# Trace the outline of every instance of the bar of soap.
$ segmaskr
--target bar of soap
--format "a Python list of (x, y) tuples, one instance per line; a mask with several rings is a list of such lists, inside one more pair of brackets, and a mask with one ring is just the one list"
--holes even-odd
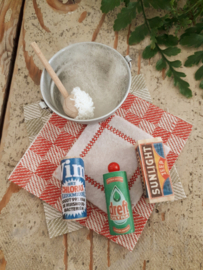
[(138, 161), (140, 172), (143, 188), (143, 192), (147, 202), (151, 203), (155, 203), (167, 201), (174, 201), (174, 195), (172, 183), (165, 154), (164, 150), (164, 146), (161, 138), (159, 137), (157, 138), (148, 139), (144, 140), (140, 140), (136, 143), (135, 148), (136, 153)]

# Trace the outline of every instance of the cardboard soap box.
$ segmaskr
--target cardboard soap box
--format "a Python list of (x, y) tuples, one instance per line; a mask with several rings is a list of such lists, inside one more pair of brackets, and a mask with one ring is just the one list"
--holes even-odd
[(138, 161), (143, 187), (144, 196), (149, 203), (155, 203), (167, 201), (174, 201), (174, 195), (172, 183), (165, 154), (164, 150), (164, 146), (161, 138), (159, 137), (157, 138), (148, 139), (144, 140), (140, 140), (136, 143), (135, 148), (136, 153)]

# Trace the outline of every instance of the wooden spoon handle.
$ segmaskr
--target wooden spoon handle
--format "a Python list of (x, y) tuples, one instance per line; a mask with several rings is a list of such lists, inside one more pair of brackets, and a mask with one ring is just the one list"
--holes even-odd
[(48, 62), (47, 60), (36, 43), (37, 42), (32, 42), (31, 45), (33, 48), (35, 52), (41, 61), (47, 71), (51, 77), (52, 79), (55, 83), (59, 91), (60, 91), (64, 98), (68, 97), (69, 95), (64, 86), (51, 66)]

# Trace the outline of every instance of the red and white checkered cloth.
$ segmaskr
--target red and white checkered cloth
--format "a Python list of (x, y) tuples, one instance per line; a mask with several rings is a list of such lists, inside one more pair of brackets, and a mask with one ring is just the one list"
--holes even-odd
[[(112, 162), (119, 163), (121, 172), (126, 170), (128, 182), (132, 207), (133, 208), (137, 203), (141, 197), (143, 192), (139, 169), (134, 146), (136, 141), (146, 139), (152, 138), (152, 136), (123, 118), (117, 115), (113, 115), (105, 122), (88, 125), (66, 155), (70, 157), (79, 156), (83, 158), (85, 166), (86, 192), (86, 196), (87, 200), (105, 212), (107, 212), (105, 195), (103, 181), (103, 174), (108, 172), (108, 165)], [(53, 176), (61, 182), (61, 166), (58, 166), (57, 170), (54, 172)], [(166, 157), (170, 150), (168, 146), (164, 146), (166, 155)]]
[[(17, 184), (54, 207), (61, 212), (61, 193), (60, 182), (52, 175), (60, 163), (60, 159), (64, 156), (79, 137), (85, 128), (85, 126), (68, 121), (54, 114), (50, 118), (18, 164), (11, 175), (9, 180)], [(171, 150), (167, 157), (169, 169), (171, 169), (175, 161), (183, 148), (192, 129), (192, 125), (133, 95), (129, 94), (126, 100), (116, 113), (118, 115), (155, 137), (160, 136), (165, 144), (169, 146)], [(153, 205), (147, 204), (142, 197), (133, 209), (133, 213), (135, 224), (135, 233), (127, 235), (117, 236), (111, 236), (109, 233), (107, 214), (88, 202), (87, 207), (88, 218), (77, 222), (95, 231), (132, 251), (153, 209)], [(101, 128), (108, 128), (109, 118), (101, 124)]]

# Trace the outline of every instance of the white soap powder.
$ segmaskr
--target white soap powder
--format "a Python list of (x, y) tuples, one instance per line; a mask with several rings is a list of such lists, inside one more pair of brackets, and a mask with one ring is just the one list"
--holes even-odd
[(94, 104), (91, 97), (90, 98), (89, 94), (84, 91), (82, 91), (79, 87), (75, 87), (72, 91), (72, 92), (70, 93), (74, 95), (75, 105), (75, 106), (78, 110), (78, 116), (74, 119), (90, 119), (94, 117), (94, 108), (95, 110)]

